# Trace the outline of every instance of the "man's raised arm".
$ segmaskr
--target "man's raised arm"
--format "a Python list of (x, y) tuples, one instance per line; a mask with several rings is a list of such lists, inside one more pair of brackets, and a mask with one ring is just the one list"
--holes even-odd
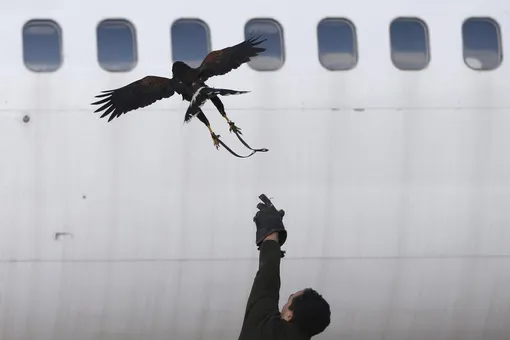
[(280, 262), (283, 255), (281, 248), (287, 237), (287, 233), (282, 220), (285, 213), (283, 210), (277, 210), (265, 194), (258, 196), (265, 203), (260, 203), (256, 206), (259, 210), (253, 219), (257, 226), (256, 239), (256, 244), (259, 248), (259, 268), (254, 281), (247, 304), (245, 319), (249, 318), (251, 322), (257, 322), (266, 317), (279, 314), (278, 304), (279, 300), (279, 292), (281, 283), (280, 278)]
[(280, 277), (280, 263), (281, 257), (280, 246), (278, 242), (277, 233), (273, 233), (265, 241), (263, 241), (260, 247), (259, 264), (259, 268), (253, 283), (247, 305), (247, 312), (255, 303), (263, 301), (266, 306), (271, 305), (271, 308), (278, 310), (279, 292), (281, 284)]

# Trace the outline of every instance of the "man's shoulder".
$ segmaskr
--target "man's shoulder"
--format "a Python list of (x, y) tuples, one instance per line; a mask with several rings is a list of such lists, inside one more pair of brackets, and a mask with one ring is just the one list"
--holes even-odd
[(270, 324), (271, 332), (273, 336), (271, 339), (278, 340), (310, 340), (310, 338), (301, 333), (296, 325), (283, 319), (280, 317), (273, 316), (268, 320), (268, 324)]

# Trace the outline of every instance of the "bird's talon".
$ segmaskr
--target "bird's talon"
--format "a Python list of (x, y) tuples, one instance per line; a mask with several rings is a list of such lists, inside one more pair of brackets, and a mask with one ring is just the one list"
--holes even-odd
[(220, 135), (213, 134), (212, 136), (214, 147), (215, 145), (216, 149), (219, 149), (220, 144), (219, 143), (219, 139)]
[(230, 127), (229, 131), (232, 132), (238, 133), (238, 134), (242, 135), (241, 128), (237, 127), (234, 122), (230, 121), (229, 123)]

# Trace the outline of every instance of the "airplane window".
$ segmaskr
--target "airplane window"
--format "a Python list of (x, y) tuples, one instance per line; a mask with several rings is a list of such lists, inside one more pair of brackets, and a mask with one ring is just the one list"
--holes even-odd
[(211, 51), (210, 32), (206, 23), (197, 19), (179, 19), (172, 24), (171, 31), (172, 56), (173, 62), (178, 61), (182, 61), (193, 67), (198, 67), (206, 56)]
[(124, 72), (132, 70), (136, 66), (137, 62), (136, 34), (134, 26), (126, 20), (108, 19), (101, 22), (97, 28), (97, 38), (98, 62), (103, 69), (113, 72)]
[(31, 20), (25, 24), (22, 31), (23, 39), (23, 57), (26, 67), (31, 70), (37, 72), (52, 72), (57, 70), (62, 64), (62, 43), (61, 30), (59, 26), (56, 22), (49, 20)]
[(245, 39), (251, 36), (256, 36), (263, 35), (267, 40), (258, 46), (266, 47), (266, 50), (250, 60), (248, 64), (252, 69), (260, 71), (274, 71), (280, 69), (283, 65), (285, 61), (284, 44), (283, 30), (280, 24), (276, 21), (272, 19), (253, 19), (246, 23), (244, 31)]
[(391, 58), (394, 66), (402, 70), (420, 70), (426, 67), (430, 60), (430, 53), (428, 39), (428, 30), (425, 23), (419, 19), (409, 18), (398, 18), (391, 22), (390, 28)]
[(477, 70), (492, 70), (496, 68), (501, 64), (502, 56), (499, 25), (493, 20), (486, 18), (470, 18), (464, 22), (462, 27), (463, 45), (463, 54), (464, 60), (468, 67)]
[(345, 19), (337, 19), (330, 18), (320, 21), (317, 28), (318, 42), (319, 60), (322, 66), (329, 70), (346, 70), (354, 68), (357, 62), (356, 35), (354, 25), (349, 21)]

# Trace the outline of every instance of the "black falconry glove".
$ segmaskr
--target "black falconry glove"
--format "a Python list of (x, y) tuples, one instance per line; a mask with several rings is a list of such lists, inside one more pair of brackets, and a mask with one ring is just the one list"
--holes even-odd
[[(284, 244), (287, 238), (287, 232), (285, 229), (283, 222), (283, 218), (285, 214), (284, 210), (277, 210), (270, 200), (265, 194), (260, 194), (259, 199), (264, 203), (260, 203), (256, 206), (259, 210), (253, 218), (257, 228), (256, 235), (256, 244), (258, 249), (260, 250), (260, 246), (267, 236), (274, 232), (278, 232), (278, 236), (280, 247)], [(285, 251), (281, 251), (281, 257), (284, 257)]]

